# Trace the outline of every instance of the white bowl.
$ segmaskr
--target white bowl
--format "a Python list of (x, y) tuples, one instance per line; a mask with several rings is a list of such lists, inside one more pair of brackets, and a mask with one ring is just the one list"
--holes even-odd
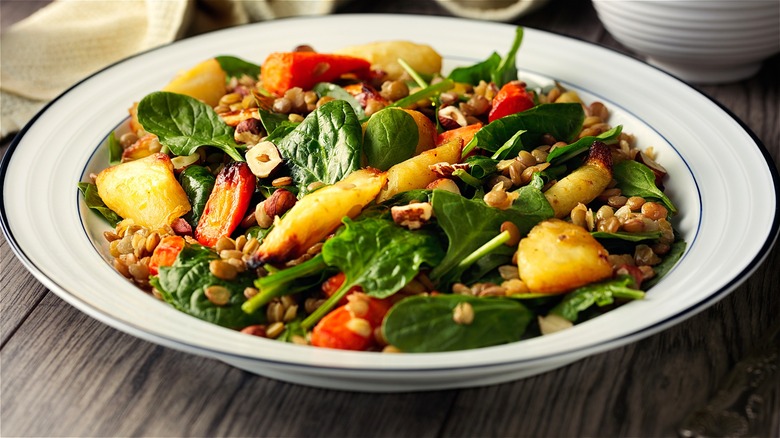
[(603, 24), (613, 37), (627, 47), (646, 57), (647, 61), (689, 82), (703, 83), (732, 82), (750, 77), (760, 69), (763, 60), (780, 52), (780, 1), (769, 0), (593, 0), (593, 4)]

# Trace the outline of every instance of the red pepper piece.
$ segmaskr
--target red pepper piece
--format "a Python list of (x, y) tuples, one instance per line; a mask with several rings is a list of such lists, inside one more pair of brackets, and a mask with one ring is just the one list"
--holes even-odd
[(172, 266), (178, 255), (185, 246), (185, 240), (182, 236), (175, 235), (163, 237), (154, 250), (148, 265), (150, 274), (157, 275), (159, 271), (159, 267), (166, 266)]
[(435, 145), (439, 146), (455, 138), (461, 138), (464, 145), (468, 144), (472, 139), (476, 133), (478, 131), (483, 127), (482, 123), (477, 123), (443, 132), (438, 134)]
[(244, 217), (255, 189), (256, 177), (245, 162), (232, 162), (224, 167), (217, 176), (216, 181), (195, 231), (195, 238), (203, 245), (211, 247), (217, 242), (220, 237), (229, 236), (238, 226)]
[[(326, 280), (321, 286), (321, 291), (329, 297), (339, 290), (339, 289), (344, 282), (346, 278), (344, 272), (339, 272)], [(343, 305), (347, 303), (347, 299), (346, 296), (355, 292), (362, 292), (362, 288), (359, 286), (353, 286), (341, 300), (339, 301), (338, 305)]]
[(277, 52), (269, 55), (262, 65), (261, 81), (264, 88), (269, 92), (276, 95), (282, 95), (286, 91), (295, 87), (299, 87), (305, 90), (311, 89), (314, 85), (320, 82), (331, 82), (348, 73), (355, 74), (358, 78), (368, 79), (370, 70), (370, 63), (363, 59), (345, 55), (325, 54), (313, 52)]
[(323, 318), (314, 328), (311, 335), (311, 344), (320, 347), (360, 351), (364, 351), (378, 344), (373, 332), (381, 325), (384, 318), (391, 306), (390, 300), (382, 300), (365, 296), (358, 298), (368, 305), (365, 313), (358, 316), (351, 311), (349, 306), (355, 307), (354, 302), (337, 308)]
[(532, 97), (526, 89), (526, 83), (519, 81), (513, 81), (504, 85), (499, 91), (493, 99), (492, 106), (489, 116), (489, 123), (502, 117), (524, 111), (534, 106), (534, 101)]

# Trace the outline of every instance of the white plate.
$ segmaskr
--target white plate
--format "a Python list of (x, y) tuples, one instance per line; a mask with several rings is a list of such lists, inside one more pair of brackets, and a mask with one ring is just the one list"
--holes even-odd
[(514, 35), (514, 26), (445, 18), (372, 15), (348, 15), (271, 22), (234, 28), (182, 41), (117, 63), (71, 88), (40, 113), (13, 142), (0, 167), (3, 184), (2, 226), (16, 254), (37, 279), (69, 303), (102, 322), (143, 339), (195, 354), (213, 357), (255, 373), (292, 382), (332, 388), (373, 391), (403, 391), (472, 386), (506, 381), (539, 373), (651, 335), (713, 304), (745, 280), (764, 258), (778, 235), (778, 175), (765, 149), (743, 125), (708, 98), (669, 75), (636, 60), (592, 44), (528, 28), (517, 60), (523, 77), (548, 76), (576, 90), (587, 100), (600, 99), (614, 112), (611, 122), (638, 136), (640, 144), (653, 147), (670, 174), (666, 191), (682, 211), (675, 224), (690, 245), (681, 262), (643, 299), (557, 334), (484, 349), (446, 353), (394, 355), (340, 351), (285, 344), (231, 331), (181, 313), (134, 288), (106, 263), (106, 248), (100, 232), (107, 227), (85, 208), (75, 184), (106, 164), (105, 136), (125, 121), (130, 104), (162, 86), (179, 71), (215, 55), (230, 54), (260, 63), (270, 51), (290, 50), (299, 43), (310, 43), (322, 52), (360, 42), (401, 38), (430, 44), (444, 56), (446, 69), (484, 59), (494, 50), (506, 52)]

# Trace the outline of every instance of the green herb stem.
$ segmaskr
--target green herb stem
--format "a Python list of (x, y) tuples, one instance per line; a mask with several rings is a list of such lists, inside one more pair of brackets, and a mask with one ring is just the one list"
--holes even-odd
[(462, 169), (456, 169), (452, 175), (457, 177), (467, 184), (476, 188), (479, 188), (482, 184), (480, 180), (474, 177), (464, 170)]
[(451, 79), (446, 79), (438, 83), (433, 84), (416, 92), (389, 105), (391, 107), (395, 107), (404, 108), (412, 105), (420, 100), (431, 98), (441, 92), (448, 90), (455, 84)]
[(260, 291), (259, 293), (242, 304), (242, 310), (249, 314), (253, 313), (276, 297), (284, 295), (287, 290), (287, 285), (298, 278), (309, 276), (320, 272), (327, 267), (321, 254), (303, 263), (287, 269), (281, 270), (274, 274), (259, 279), (255, 281), (255, 285)]
[(301, 322), (301, 326), (304, 330), (308, 330), (311, 328), (331, 310), (348, 292), (354, 285), (353, 282), (345, 280), (341, 287), (323, 303), (312, 313)]
[(508, 231), (504, 231), (480, 247), (462, 260), (457, 265), (459, 269), (466, 269), (481, 258), (492, 252), (510, 239), (510, 234)]
[(427, 88), (429, 85), (410, 65), (402, 59), (400, 57), (397, 61), (417, 84), (420, 88)]

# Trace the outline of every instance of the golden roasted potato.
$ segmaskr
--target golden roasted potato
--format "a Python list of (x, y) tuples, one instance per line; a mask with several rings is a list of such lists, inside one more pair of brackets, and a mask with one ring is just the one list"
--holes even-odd
[(189, 211), (191, 207), (186, 194), (174, 175), (173, 166), (169, 157), (161, 152), (140, 159), (124, 163), (104, 169), (97, 175), (96, 182), (99, 196), (108, 207), (123, 218), (132, 219), (136, 224), (153, 229), (168, 225)]
[(403, 60), (417, 72), (424, 74), (432, 74), (440, 72), (442, 65), (442, 57), (431, 46), (405, 41), (384, 41), (346, 47), (338, 50), (334, 53), (362, 58), (370, 62), (373, 68), (386, 72), (388, 79), (395, 80), (401, 77), (405, 71), (398, 62), (399, 58)]
[(574, 208), (580, 203), (587, 204), (592, 201), (607, 188), (612, 179), (612, 159), (610, 149), (603, 143), (597, 141), (591, 146), (588, 157), (585, 163), (565, 177), (551, 186), (544, 194), (554, 210), (556, 218), (563, 218), (569, 215)]
[(124, 162), (132, 161), (144, 158), (160, 151), (161, 149), (161, 145), (156, 135), (152, 134), (145, 134), (130, 146), (123, 150), (121, 161)]
[(393, 166), (387, 170), (387, 186), (382, 189), (377, 198), (377, 202), (382, 202), (399, 193), (410, 190), (424, 188), (440, 176), (428, 167), (441, 162), (453, 164), (459, 162), (463, 144), (461, 139), (457, 138), (436, 148), (428, 150)]
[(180, 74), (164, 87), (161, 91), (167, 91), (186, 95), (198, 99), (211, 106), (216, 106), (222, 96), (226, 94), (226, 75), (219, 63), (216, 59), (211, 58), (203, 62)]
[(550, 219), (539, 223), (519, 243), (517, 257), (520, 279), (524, 281), (531, 292), (553, 294), (565, 292), (581, 286), (608, 278), (613, 275), (612, 267), (608, 259), (608, 253), (601, 244), (582, 227), (557, 219)]
[(250, 261), (250, 265), (282, 261), (300, 256), (314, 244), (321, 241), (338, 227), (345, 216), (354, 217), (361, 212), (362, 208), (374, 199), (386, 181), (386, 174), (373, 169), (363, 169), (353, 172), (341, 181), (317, 190), (301, 198), (274, 226)]

